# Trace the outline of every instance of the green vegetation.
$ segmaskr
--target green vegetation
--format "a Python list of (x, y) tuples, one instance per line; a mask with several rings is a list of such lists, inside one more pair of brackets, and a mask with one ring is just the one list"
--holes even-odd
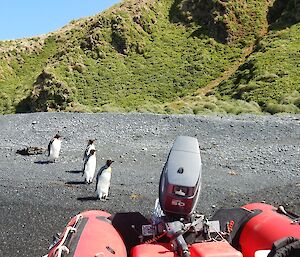
[(127, 0), (96, 16), (72, 22), (60, 30), (44, 37), (0, 42), (0, 113), (47, 111), (108, 112), (125, 112), (186, 113), (196, 114), (211, 113), (260, 113), (265, 112), (273, 114), (280, 112), (300, 113), (300, 51), (300, 26), (298, 18), (300, 11), (298, 0), (283, 1), (279, 0), (251, 0), (247, 1), (195, 0)]
[(288, 28), (278, 30), (270, 31), (268, 35), (258, 43), (255, 50), (243, 65), (237, 71), (231, 78), (223, 82), (215, 90), (215, 94), (220, 98), (224, 100), (233, 99), (240, 99), (248, 102), (252, 101), (256, 102), (261, 106), (262, 110), (273, 114), (278, 112), (299, 113), (300, 89), (300, 24), (296, 24)]

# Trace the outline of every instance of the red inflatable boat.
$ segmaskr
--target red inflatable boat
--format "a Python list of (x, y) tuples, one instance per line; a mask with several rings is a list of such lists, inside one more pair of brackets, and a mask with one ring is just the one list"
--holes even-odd
[(60, 257), (64, 256), (73, 257), (108, 257), (110, 256), (123, 257), (127, 256), (126, 248), (121, 237), (112, 225), (109, 219), (111, 215), (102, 211), (93, 210), (81, 213), (71, 219), (62, 233), (60, 237), (50, 250), (48, 257)]
[[(241, 229), (241, 233), (239, 239), (239, 243), (244, 257), (250, 257), (255, 256), (255, 252), (259, 250), (271, 250), (274, 242), (287, 244), (285, 251), (291, 251), (294, 249), (289, 249), (289, 245), (293, 248), (298, 248), (296, 256), (300, 256), (300, 221), (299, 216), (285, 211), (282, 206), (275, 208), (273, 206), (261, 203), (253, 203), (242, 207), (252, 212), (259, 212), (258, 214), (247, 221)], [(289, 237), (294, 237), (296, 241), (287, 242)]]
[(159, 193), (152, 216), (148, 219), (138, 212), (126, 213), (117, 213), (113, 215), (97, 210), (80, 213), (69, 222), (60, 237), (55, 240), (51, 247), (48, 257), (143, 257), (300, 257), (300, 220), (299, 216), (289, 213), (281, 206), (277, 208), (267, 204), (259, 203), (252, 203), (238, 208), (220, 209), (209, 219), (203, 215), (196, 213), (195, 209), (199, 196), (201, 181), (201, 161), (198, 142), (196, 138), (186, 137), (178, 137), (174, 143), (162, 172), (160, 180)]
[[(189, 252), (191, 257), (234, 257), (281, 256), (300, 257), (300, 227), (299, 218), (295, 215), (287, 213), (283, 213), (281, 208), (276, 208), (270, 205), (259, 203), (253, 203), (243, 206), (242, 208), (224, 209), (219, 210), (213, 218), (214, 219), (223, 215), (223, 219), (219, 219), (221, 228), (220, 232), (210, 231), (210, 237), (205, 239), (202, 234), (195, 235), (190, 239), (190, 233), (198, 233), (187, 231), (186, 239)], [(94, 210), (81, 213), (71, 219), (57, 241), (50, 250), (48, 257), (93, 257), (97, 256), (106, 257), (176, 257), (182, 255), (174, 247), (172, 239), (164, 232), (157, 236), (143, 236), (137, 232), (142, 232), (143, 223), (146, 227), (150, 225), (147, 219), (140, 214), (136, 213), (120, 213), (114, 215), (101, 211)], [(275, 255), (276, 251), (284, 252), (285, 255)], [(275, 245), (282, 243), (281, 248)]]

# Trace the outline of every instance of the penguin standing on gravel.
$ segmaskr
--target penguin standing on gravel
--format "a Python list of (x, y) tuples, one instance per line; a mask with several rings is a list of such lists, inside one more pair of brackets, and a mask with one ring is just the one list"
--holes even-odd
[(108, 193), (110, 185), (111, 176), (112, 172), (111, 165), (114, 161), (110, 160), (107, 160), (105, 165), (99, 169), (96, 180), (96, 187), (95, 191), (97, 191), (97, 197), (101, 200), (106, 200), (108, 196)]
[(48, 156), (52, 162), (55, 162), (58, 158), (60, 153), (61, 147), (61, 145), (62, 137), (57, 133), (50, 141), (48, 145)]
[(95, 144), (94, 144), (96, 140), (97, 139), (92, 140), (91, 138), (89, 141), (88, 139), (88, 143), (84, 152), (83, 161), (84, 165), (83, 170), (83, 172), (85, 168), (85, 164), (92, 149), (95, 150)]
[(96, 166), (96, 151), (95, 149), (91, 149), (84, 165), (84, 169), (83, 174), (85, 178), (85, 182), (89, 183), (88, 184), (92, 183), (95, 174)]

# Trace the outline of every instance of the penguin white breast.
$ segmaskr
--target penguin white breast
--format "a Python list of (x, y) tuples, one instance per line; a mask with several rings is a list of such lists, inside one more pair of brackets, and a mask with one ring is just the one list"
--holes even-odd
[(50, 147), (50, 156), (53, 158), (58, 158), (60, 152), (61, 146), (61, 140), (58, 139), (54, 139)]
[(105, 169), (101, 175), (101, 179), (105, 180), (109, 182), (111, 178), (111, 172), (106, 170)]
[(86, 172), (90, 172), (94, 173), (96, 168), (96, 157), (97, 156), (93, 155), (89, 157), (85, 166), (85, 170)]
[(103, 171), (99, 178), (98, 183), (98, 187), (103, 188), (103, 187), (105, 188), (109, 187), (111, 178), (111, 173), (110, 169), (105, 169), (107, 170), (103, 170)]

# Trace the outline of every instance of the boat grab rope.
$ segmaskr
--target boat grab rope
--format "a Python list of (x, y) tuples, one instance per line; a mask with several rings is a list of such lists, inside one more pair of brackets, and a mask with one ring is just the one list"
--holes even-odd
[(76, 227), (79, 221), (82, 217), (80, 214), (76, 216), (76, 219), (73, 225), (72, 226), (68, 226), (65, 231), (64, 235), (59, 244), (56, 248), (54, 252), (54, 256), (59, 257), (61, 257), (63, 252), (67, 252), (68, 255), (69, 251), (68, 247), (64, 245), (65, 242), (70, 232), (73, 233), (77, 231)]
[(76, 232), (76, 229), (72, 227), (68, 226), (70, 227), (67, 227), (64, 235), (58, 246), (56, 248), (54, 254), (54, 256), (59, 257), (61, 257), (61, 255), (63, 251), (69, 252), (69, 249), (64, 245), (62, 244), (64, 244), (69, 233), (70, 232)]
[(61, 257), (63, 252), (66, 252), (68, 255), (70, 251), (66, 246), (62, 245), (64, 246), (60, 246), (60, 247), (56, 249), (57, 253), (57, 257)]
[(209, 225), (215, 230), (213, 231), (217, 234), (216, 235), (214, 238), (209, 235), (211, 234), (208, 234), (209, 238), (206, 240), (205, 240), (206, 242), (217, 241), (228, 241), (223, 237), (226, 236), (230, 236), (230, 233), (219, 231), (218, 230), (213, 224)]
[(72, 227), (75, 228), (77, 225), (80, 219), (81, 219), (84, 217), (80, 214), (79, 213), (76, 217), (75, 223), (74, 223)]

